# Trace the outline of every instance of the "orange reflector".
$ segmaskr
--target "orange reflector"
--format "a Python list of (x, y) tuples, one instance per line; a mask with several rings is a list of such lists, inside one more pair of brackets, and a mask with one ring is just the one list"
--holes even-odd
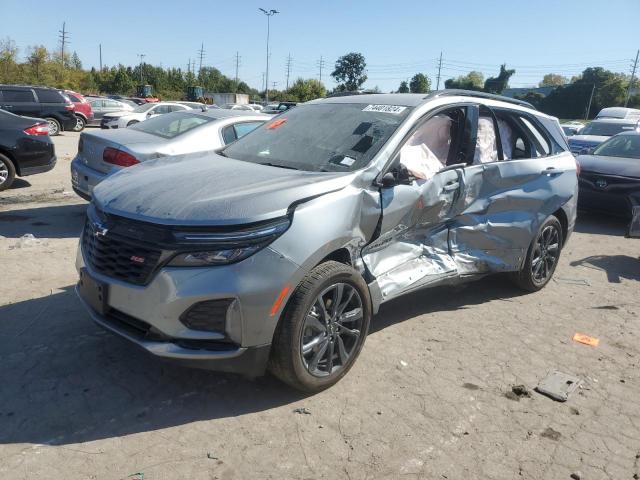
[(597, 338), (582, 334), (578, 333), (576, 333), (573, 338), (574, 341), (595, 347), (599, 345), (599, 339)]
[(266, 128), (271, 129), (275, 129), (281, 126), (285, 123), (286, 123), (286, 119), (278, 119), (274, 121)]
[(272, 306), (270, 313), (270, 316), (274, 316), (276, 314), (280, 307), (285, 297), (290, 289), (290, 285), (286, 285), (281, 291), (279, 295)]

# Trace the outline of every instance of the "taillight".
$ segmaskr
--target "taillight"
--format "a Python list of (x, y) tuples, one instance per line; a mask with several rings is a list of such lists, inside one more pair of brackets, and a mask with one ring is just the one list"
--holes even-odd
[(575, 158), (576, 168), (576, 175), (579, 176), (581, 172), (581, 166), (577, 158), (573, 157)]
[(65, 110), (69, 111), (73, 111), (75, 109), (75, 105), (72, 103), (68, 103), (70, 104), (65, 104)]
[(106, 147), (103, 153), (103, 161), (115, 165), (125, 167), (129, 167), (139, 163), (139, 161), (133, 156), (126, 152), (110, 147)]
[(24, 129), (24, 133), (28, 135), (33, 135), (37, 136), (48, 135), (49, 133), (49, 124), (47, 123), (38, 123), (28, 128)]

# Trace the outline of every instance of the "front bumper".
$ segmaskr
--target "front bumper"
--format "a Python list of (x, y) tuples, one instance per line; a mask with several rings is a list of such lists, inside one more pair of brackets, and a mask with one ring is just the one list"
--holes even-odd
[[(250, 376), (263, 374), (267, 364), (270, 346), (278, 319), (286, 301), (273, 312), (273, 306), (284, 288), (299, 281), (299, 267), (268, 247), (239, 263), (213, 267), (165, 267), (158, 270), (147, 285), (135, 285), (106, 276), (94, 271), (85, 262), (82, 246), (78, 250), (76, 265), (78, 271), (85, 268), (91, 277), (107, 286), (107, 308), (104, 314), (99, 313), (82, 300), (94, 322), (136, 344), (153, 355), (189, 366), (221, 371), (235, 372)], [(196, 303), (217, 299), (233, 299), (233, 305), (227, 310), (225, 333), (189, 329), (180, 320), (181, 315)], [(142, 323), (148, 330), (136, 328)]]
[(100, 172), (91, 168), (82, 162), (76, 157), (71, 163), (71, 174), (72, 186), (75, 192), (84, 199), (90, 200), (92, 196), (94, 187), (107, 177), (107, 174)]
[(640, 181), (622, 177), (607, 176), (587, 173), (579, 178), (579, 186), (578, 207), (582, 210), (607, 213), (622, 217), (630, 218), (632, 215), (632, 208), (636, 205), (640, 205)]
[(102, 129), (115, 129), (119, 128), (119, 123), (118, 119), (105, 119), (103, 118), (100, 123), (101, 130)]

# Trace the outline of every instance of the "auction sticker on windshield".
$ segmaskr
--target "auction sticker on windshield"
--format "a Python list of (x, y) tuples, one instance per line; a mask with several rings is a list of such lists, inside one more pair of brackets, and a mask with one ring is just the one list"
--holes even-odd
[(361, 111), (380, 112), (385, 113), (398, 114), (405, 110), (407, 107), (403, 106), (389, 105), (368, 105)]

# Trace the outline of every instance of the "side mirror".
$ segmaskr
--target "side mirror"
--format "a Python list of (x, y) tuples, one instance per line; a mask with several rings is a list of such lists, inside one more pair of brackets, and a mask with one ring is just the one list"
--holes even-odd
[(411, 175), (405, 166), (400, 164), (388, 172), (381, 178), (380, 183), (381, 186), (387, 188), (392, 187), (398, 185), (411, 185), (415, 178), (413, 175)]
[(395, 176), (392, 172), (387, 172), (382, 178), (380, 182), (381, 186), (387, 188), (392, 187), (398, 184), (397, 180)]
[(146, 118), (149, 118), (153, 116), (154, 114), (154, 112), (152, 111), (150, 112), (148, 112), (146, 116), (148, 117)]

